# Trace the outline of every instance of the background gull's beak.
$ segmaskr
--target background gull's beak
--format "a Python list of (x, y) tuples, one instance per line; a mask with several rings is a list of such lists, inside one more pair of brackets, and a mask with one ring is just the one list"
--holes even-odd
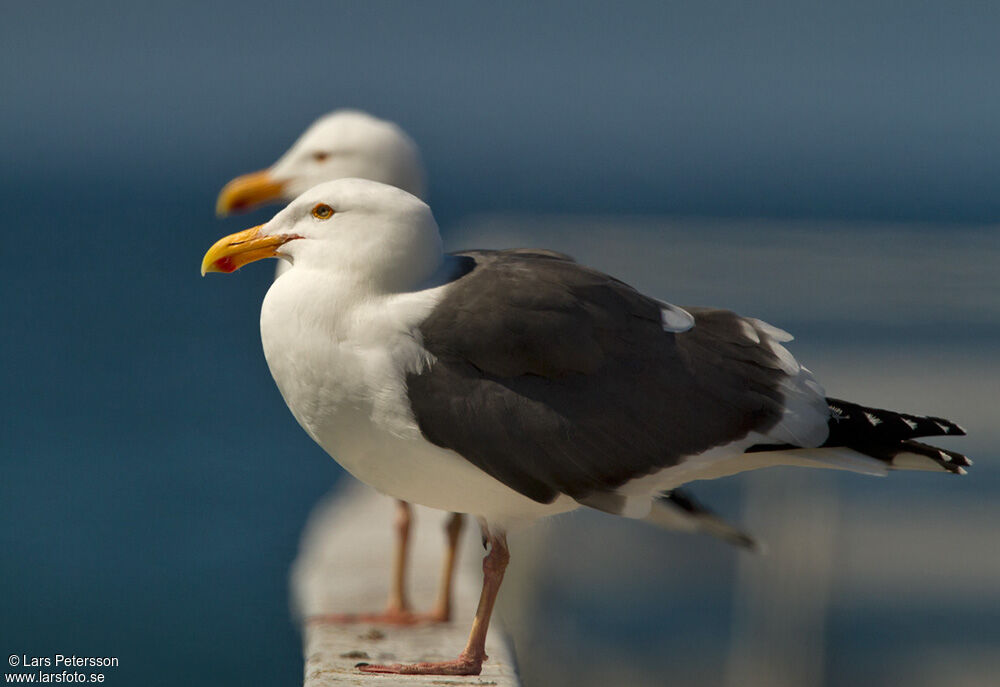
[(216, 214), (222, 217), (234, 212), (244, 212), (264, 204), (277, 201), (282, 198), (285, 184), (273, 179), (267, 169), (237, 177), (226, 184), (218, 196), (216, 206)]

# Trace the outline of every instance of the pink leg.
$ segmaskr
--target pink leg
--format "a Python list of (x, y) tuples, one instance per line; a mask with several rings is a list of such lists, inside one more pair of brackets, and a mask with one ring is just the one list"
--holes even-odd
[(412, 617), (406, 592), (406, 570), (408, 562), (410, 537), (412, 521), (412, 513), (410, 505), (406, 501), (396, 500), (397, 511), (395, 525), (397, 533), (397, 547), (393, 565), (392, 578), (385, 614), (390, 616), (399, 617), (403, 616)]
[(451, 592), (457, 558), (457, 553), (459, 541), (464, 522), (463, 514), (458, 513), (452, 513), (445, 524), (446, 546), (445, 555), (443, 561), (442, 572), (437, 599), (433, 609), (426, 617), (431, 622), (447, 622), (451, 620), (452, 605)]
[(357, 664), (362, 672), (377, 673), (447, 675), (476, 675), (480, 674), (483, 661), (487, 659), (485, 651), (485, 643), (488, 627), (497, 596), (509, 559), (509, 553), (506, 541), (506, 534), (502, 531), (490, 532), (484, 522), (483, 531), (490, 545), (490, 550), (483, 562), (484, 581), (481, 596), (467, 644), (458, 658), (452, 661), (381, 665)]
[(410, 505), (404, 501), (398, 500), (396, 504), (396, 551), (393, 564), (392, 577), (387, 605), (384, 611), (380, 613), (342, 614), (327, 614), (312, 616), (306, 620), (310, 623), (326, 624), (375, 623), (393, 625), (411, 625), (421, 622), (422, 618), (411, 611), (407, 597), (405, 581), (408, 558), (412, 514)]

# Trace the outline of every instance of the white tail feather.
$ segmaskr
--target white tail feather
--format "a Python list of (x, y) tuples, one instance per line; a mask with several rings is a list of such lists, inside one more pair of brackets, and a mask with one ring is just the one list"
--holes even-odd
[(909, 452), (902, 452), (893, 457), (891, 464), (891, 469), (908, 470), (933, 471), (950, 472), (937, 462), (927, 456)]

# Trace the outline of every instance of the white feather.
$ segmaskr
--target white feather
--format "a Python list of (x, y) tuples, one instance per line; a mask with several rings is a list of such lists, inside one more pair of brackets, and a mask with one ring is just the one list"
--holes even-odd
[(738, 322), (742, 336), (750, 342), (758, 345), (761, 341), (761, 338), (750, 321), (745, 319), (740, 319)]
[(762, 320), (755, 318), (744, 318), (749, 322), (762, 334), (773, 340), (783, 343), (794, 340), (794, 336), (784, 330), (774, 326)]
[(690, 330), (695, 324), (695, 319), (689, 312), (677, 306), (659, 300), (661, 308), (661, 322), (663, 330), (669, 332), (678, 333)]

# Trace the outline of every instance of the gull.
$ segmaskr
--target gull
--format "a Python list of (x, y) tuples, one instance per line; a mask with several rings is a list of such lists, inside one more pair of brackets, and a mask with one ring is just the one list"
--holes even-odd
[[(220, 218), (238, 212), (246, 212), (267, 204), (292, 201), (303, 192), (321, 183), (344, 177), (356, 177), (382, 182), (402, 189), (420, 198), (426, 194), (425, 173), (417, 144), (396, 124), (355, 109), (339, 109), (322, 116), (310, 125), (281, 157), (268, 168), (236, 177), (224, 186), (217, 198), (216, 213)], [(328, 614), (309, 618), (310, 622), (376, 622), (392, 624), (408, 624), (420, 621), (443, 622), (450, 620), (452, 604), (451, 593), (459, 542), (464, 522), (461, 514), (454, 514), (445, 521), (445, 550), (437, 599), (429, 613), (418, 615), (412, 611), (406, 589), (406, 575), (413, 514), (408, 502), (397, 500), (395, 522), (396, 544), (388, 599), (384, 610), (378, 613), (350, 614)], [(287, 269), (288, 263), (280, 261), (275, 272), (277, 278)]]
[[(364, 178), (392, 185), (424, 200), (427, 184), (419, 148), (408, 134), (396, 124), (353, 109), (338, 109), (314, 121), (278, 160), (268, 168), (236, 177), (225, 185), (217, 198), (216, 213), (220, 217), (252, 210), (263, 205), (291, 201), (303, 192), (321, 183), (347, 177)], [(406, 573), (413, 511), (405, 501), (396, 501), (396, 543), (388, 602), (383, 612), (354, 615), (332, 614), (310, 617), (309, 622), (377, 622), (393, 624), (408, 624), (420, 621), (447, 622), (451, 615), (451, 591), (463, 521), (461, 514), (454, 514), (445, 521), (445, 550), (437, 598), (430, 612), (419, 615), (412, 612), (406, 591)], [(754, 550), (758, 544), (751, 536), (721, 519), (683, 490), (675, 490), (662, 496), (647, 521), (669, 530), (711, 535), (738, 546)], [(289, 262), (278, 261), (276, 278), (289, 268)]]
[(397, 188), (362, 179), (340, 179), (309, 189), (267, 223), (218, 240), (203, 257), (202, 271), (230, 272), (264, 257), (282, 258), (292, 265), (268, 290), (261, 307), (261, 339), (269, 369), (292, 414), (307, 433), (352, 475), (394, 498), (478, 517), (484, 538), (483, 588), (466, 647), (453, 661), (358, 666), (365, 673), (472, 675), (481, 673), (488, 625), (509, 558), (506, 535), (541, 518), (586, 507), (631, 518), (649, 518), (660, 495), (684, 484), (772, 466), (810, 466), (880, 475), (894, 469), (923, 469), (963, 475), (970, 462), (964, 455), (915, 441), (916, 437), (965, 434), (954, 422), (873, 408), (827, 397), (820, 383), (784, 346), (792, 337), (778, 327), (722, 309), (677, 306), (641, 293), (614, 278), (546, 249), (482, 250), (445, 254), (432, 212), (423, 201)]

